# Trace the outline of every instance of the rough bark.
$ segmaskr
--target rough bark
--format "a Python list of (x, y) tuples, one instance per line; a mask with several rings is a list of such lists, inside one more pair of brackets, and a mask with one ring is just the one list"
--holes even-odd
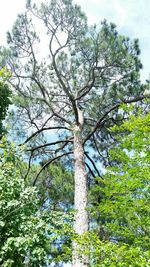
[[(87, 201), (88, 203), (87, 194), (87, 177), (84, 153), (82, 135), (83, 118), (83, 114), (82, 113), (82, 117), (80, 113), (79, 119), (80, 117), (80, 123), (74, 127), (74, 149), (75, 171), (74, 182), (75, 190), (74, 203), (76, 212), (75, 214), (74, 229), (77, 234), (81, 235), (88, 231), (88, 222)], [(86, 267), (88, 263), (88, 259), (85, 255), (79, 256), (78, 251), (78, 246), (76, 242), (74, 242), (73, 245), (73, 260), (72, 267)]]

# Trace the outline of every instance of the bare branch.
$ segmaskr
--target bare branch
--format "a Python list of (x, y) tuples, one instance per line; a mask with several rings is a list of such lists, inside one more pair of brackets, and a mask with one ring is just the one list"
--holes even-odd
[(127, 100), (123, 100), (113, 106), (109, 109), (105, 113), (97, 122), (95, 126), (92, 131), (88, 134), (84, 141), (84, 144), (87, 140), (91, 139), (90, 138), (97, 130), (98, 129), (103, 126), (105, 122), (104, 120), (107, 116), (110, 113), (114, 110), (118, 108), (123, 104), (125, 104), (137, 102), (142, 100), (146, 98), (143, 94), (142, 96), (140, 96)]
[(61, 110), (58, 112), (54, 111), (54, 110), (51, 106), (51, 109), (55, 117), (57, 117), (68, 124), (71, 125), (71, 122), (63, 117), (59, 114)]
[(101, 176), (94, 162), (88, 154), (89, 153), (85, 152), (84, 153), (88, 159), (92, 164), (99, 177), (101, 177)]
[(56, 144), (64, 143), (68, 144), (66, 143), (71, 143), (74, 141), (70, 140), (61, 140), (53, 142), (40, 145), (39, 146), (28, 149), (25, 151), (30, 151), (34, 152), (34, 151), (39, 149), (42, 148), (49, 146), (58, 145)]
[(59, 81), (62, 86), (64, 92), (65, 92), (69, 99), (72, 104), (73, 109), (74, 111), (76, 123), (78, 124), (78, 112), (75, 99), (74, 99), (72, 95), (69, 91), (69, 90), (68, 86), (67, 88), (62, 78), (61, 79), (61, 75), (59, 71), (58, 70), (57, 66), (54, 55), (53, 58), (53, 64), (57, 77)]
[(94, 173), (87, 162), (85, 162), (86, 165), (90, 172), (93, 177), (94, 178), (95, 178), (95, 174)]
[(96, 150), (98, 153), (98, 154), (103, 160), (105, 163), (105, 158), (104, 157), (100, 152), (98, 147), (97, 144), (94, 133), (93, 135), (93, 140)]
[(49, 161), (45, 163), (36, 176), (34, 182), (33, 183), (33, 187), (35, 185), (38, 178), (42, 171), (53, 162), (60, 158), (61, 158), (68, 155), (73, 154), (73, 151), (69, 151), (69, 152), (59, 155), (54, 158), (50, 159)]
[(63, 80), (61, 76), (62, 76), (57, 67), (56, 60), (56, 56), (61, 49), (65, 48), (67, 44), (69, 39), (67, 37), (67, 39), (64, 45), (60, 46), (55, 52), (54, 54), (52, 50), (52, 45), (53, 39), (57, 30), (59, 26), (58, 24), (57, 26), (52, 33), (51, 39), (49, 44), (49, 48), (52, 58), (52, 63), (56, 74), (60, 84), (61, 84), (63, 90), (68, 97), (72, 105), (74, 111), (75, 117), (77, 123), (78, 125), (78, 112), (76, 104), (76, 102), (73, 96), (70, 92), (68, 86), (67, 87)]
[(33, 152), (31, 152), (31, 154), (29, 158), (28, 168), (26, 173), (24, 177), (24, 179), (25, 181), (29, 173), (31, 166), (31, 162), (33, 154)]
[(29, 141), (34, 137), (41, 132), (48, 130), (53, 130), (57, 129), (55, 130), (64, 129), (70, 131), (72, 130), (64, 126), (58, 126), (56, 127), (52, 127), (42, 128), (35, 132), (29, 137), (27, 138), (23, 144), (20, 144), (20, 146), (27, 143)]
[(79, 100), (80, 99), (89, 93), (90, 91), (93, 87), (95, 83), (95, 79), (94, 68), (92, 71), (92, 80), (90, 84), (89, 85), (90, 79), (87, 83), (87, 84), (78, 91), (78, 95), (75, 100)]

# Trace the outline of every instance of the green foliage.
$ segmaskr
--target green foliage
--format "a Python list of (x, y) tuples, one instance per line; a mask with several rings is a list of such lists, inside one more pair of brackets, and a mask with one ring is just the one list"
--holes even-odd
[(3, 132), (4, 132), (4, 128), (3, 127), (2, 122), (5, 118), (8, 108), (8, 107), (11, 103), (10, 99), (11, 93), (11, 92), (6, 82), (6, 81), (9, 76), (9, 75), (6, 71), (5, 69), (1, 69), (0, 72), (0, 138)]
[[(35, 187), (26, 187), (24, 180), (20, 176), (18, 165), (20, 163), (21, 151), (18, 155), (14, 146), (10, 146), (4, 138), (0, 148), (1, 159), (0, 160), (0, 234), (1, 238), (0, 243), (0, 265), (4, 267), (13, 266), (11, 267), (18, 266), (18, 267), (25, 266), (44, 266), (52, 261), (57, 262), (57, 266), (59, 266), (59, 262), (68, 258), (69, 249), (63, 249), (66, 247), (65, 243), (69, 242), (71, 233), (70, 222), (70, 216), (62, 214), (61, 212), (57, 213), (48, 211), (48, 213), (41, 211), (38, 198), (38, 193)], [(63, 240), (62, 244), (59, 244), (59, 240)]]
[(87, 233), (81, 237), (76, 238), (77, 243), (78, 241), (79, 247), (79, 252), (82, 259), (82, 255), (88, 255), (90, 259), (90, 266), (93, 267), (145, 267), (149, 267), (150, 265), (150, 252), (148, 251), (144, 251), (139, 247), (134, 246), (125, 244), (120, 244), (108, 241), (101, 241), (97, 235), (92, 232), (90, 233), (91, 232)]
[[(120, 144), (117, 147), (110, 151), (112, 160), (114, 161), (114, 166), (108, 168), (106, 173), (102, 179), (98, 177), (98, 185), (93, 188), (92, 199), (95, 205), (92, 209), (92, 215), (96, 218), (99, 225), (101, 240), (108, 240), (108, 245), (111, 240), (113, 242), (110, 247), (117, 249), (114, 253), (120, 262), (119, 253), (125, 252), (125, 258), (128, 257), (128, 263), (121, 264), (116, 262), (115, 265), (103, 265), (106, 266), (150, 266), (150, 263), (147, 262), (150, 244), (150, 219), (149, 221), (150, 212), (149, 208), (150, 202), (150, 193), (149, 189), (150, 181), (150, 170), (149, 166), (150, 154), (149, 150), (150, 142), (150, 114), (142, 115), (140, 110), (138, 118), (130, 114), (130, 119), (122, 124), (122, 126), (113, 128), (112, 131), (117, 131)], [(98, 195), (102, 200), (99, 204), (97, 200)], [(128, 135), (123, 133), (128, 130)]]

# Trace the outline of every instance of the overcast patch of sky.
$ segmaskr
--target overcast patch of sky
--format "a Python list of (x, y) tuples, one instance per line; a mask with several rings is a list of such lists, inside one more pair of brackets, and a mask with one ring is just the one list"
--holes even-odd
[[(73, 0), (80, 5), (87, 15), (90, 23), (99, 23), (105, 18), (109, 21), (114, 22), (117, 26), (118, 29), (121, 34), (127, 35), (131, 38), (139, 38), (140, 42), (141, 52), (141, 59), (144, 66), (142, 73), (142, 78), (144, 79), (148, 78), (148, 75), (150, 72), (149, 64), (150, 46), (150, 0)], [(0, 11), (0, 45), (4, 45), (6, 40), (5, 35), (6, 31), (10, 30), (15, 20), (18, 13), (23, 11), (25, 6), (26, 0), (6, 0), (2, 1)], [(36, 3), (42, 0), (35, 0)]]

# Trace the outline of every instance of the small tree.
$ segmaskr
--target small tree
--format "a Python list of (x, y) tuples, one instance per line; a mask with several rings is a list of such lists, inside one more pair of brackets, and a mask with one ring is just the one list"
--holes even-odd
[[(88, 27), (86, 17), (81, 10), (79, 6), (73, 5), (71, 0), (52, 0), (50, 3), (42, 4), (40, 8), (28, 1), (26, 13), (19, 15), (11, 33), (8, 33), (8, 41), (10, 48), (10, 52), (8, 53), (7, 62), (11, 69), (13, 76), (12, 84), (15, 89), (16, 99), (16, 103), (18, 106), (19, 118), (35, 130), (33, 134), (26, 139), (25, 143), (27, 143), (31, 152), (31, 156), (44, 155), (47, 161), (42, 167), (33, 184), (35, 184), (40, 173), (44, 169), (52, 162), (63, 157), (67, 157), (72, 156), (74, 169), (74, 203), (76, 211), (74, 226), (75, 231), (80, 235), (88, 231), (88, 211), (87, 213), (88, 201), (87, 178), (88, 170), (92, 176), (100, 174), (91, 156), (87, 151), (91, 145), (94, 148), (100, 160), (104, 156), (100, 154), (108, 149), (108, 143), (113, 140), (112, 136), (108, 129), (110, 125), (120, 122), (125, 115), (119, 112), (119, 108), (122, 103), (136, 102), (143, 99), (143, 87), (140, 82), (139, 75), (141, 64), (138, 56), (140, 52), (137, 39), (132, 42), (128, 38), (119, 35), (114, 24), (108, 24), (105, 20), (101, 26)], [(55, 142), (45, 141), (41, 141), (40, 136), (46, 132), (50, 133), (53, 130), (57, 130), (59, 137)], [(87, 266), (84, 261), (78, 259), (78, 255), (75, 242), (73, 256), (73, 267)], [(40, 38), (35, 30), (37, 20), (43, 29)], [(41, 43), (45, 32), (45, 43)], [(101, 152), (99, 146), (102, 148)]]

